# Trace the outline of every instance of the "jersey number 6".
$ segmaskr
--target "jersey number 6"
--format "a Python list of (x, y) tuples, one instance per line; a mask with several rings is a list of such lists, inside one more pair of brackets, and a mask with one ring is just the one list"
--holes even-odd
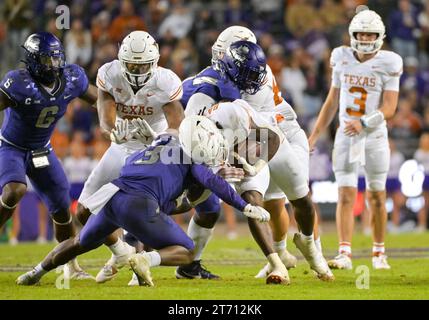
[(354, 99), (354, 104), (358, 106), (359, 108), (357, 111), (355, 108), (347, 107), (346, 110), (347, 114), (351, 116), (360, 117), (364, 115), (365, 113), (367, 96), (367, 92), (364, 88), (360, 87), (351, 87), (348, 91), (352, 94), (356, 93), (360, 93), (362, 97)]
[(46, 107), (41, 111), (35, 126), (38, 128), (49, 128), (51, 124), (55, 121), (55, 116), (58, 112), (59, 108), (58, 106), (49, 106), (51, 107)]

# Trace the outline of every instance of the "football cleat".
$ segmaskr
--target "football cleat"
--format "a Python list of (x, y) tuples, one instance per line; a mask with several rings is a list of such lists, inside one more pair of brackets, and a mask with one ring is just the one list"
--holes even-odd
[(346, 253), (342, 253), (338, 255), (333, 259), (328, 261), (328, 264), (330, 268), (335, 269), (341, 269), (350, 270), (353, 268), (352, 261), (349, 255), (345, 254)]
[(130, 256), (136, 253), (136, 249), (126, 243), (125, 244), (127, 248), (127, 252), (121, 255), (116, 255), (112, 254), (111, 258), (109, 259), (103, 267), (98, 273), (96, 277), (96, 283), (103, 283), (109, 281), (114, 278), (117, 274), (119, 269), (128, 264), (128, 260)]
[(74, 259), (65, 264), (63, 270), (65, 279), (76, 280), (85, 280), (89, 279), (93, 280), (95, 279), (93, 276), (86, 272), (80, 267), (75, 259)]
[(384, 269), (386, 270), (391, 269), (391, 268), (387, 261), (387, 256), (383, 254), (380, 255), (372, 257), (372, 264), (374, 269), (380, 270)]
[(130, 281), (129, 281), (127, 285), (132, 287), (133, 286), (138, 286), (140, 285), (139, 282), (137, 275), (134, 272)]
[(266, 280), (266, 284), (281, 284), (288, 285), (290, 284), (290, 280), (288, 272), (284, 265), (282, 265), (281, 268), (274, 268), (274, 270), (267, 276)]
[[(288, 270), (292, 268), (295, 268), (297, 264), (297, 258), (291, 254), (286, 250), (282, 250), (279, 254), (279, 256), (281, 260), (284, 264)], [(255, 277), (256, 278), (265, 278), (272, 272), (272, 268), (270, 263), (267, 263), (258, 273)]]
[(137, 277), (139, 285), (142, 286), (154, 286), (154, 284), (152, 280), (150, 269), (150, 263), (149, 259), (146, 255), (142, 254), (133, 254), (128, 260), (129, 263), (134, 273)]
[(221, 278), (219, 276), (214, 274), (209, 271), (203, 266), (201, 264), (201, 260), (195, 260), (190, 264), (183, 266), (179, 266), (176, 270), (175, 275), (177, 279), (202, 279), (217, 280)]
[(326, 261), (324, 257), (316, 247), (313, 239), (308, 240), (303, 238), (301, 234), (297, 233), (294, 236), (293, 241), (298, 249), (299, 249), (309, 264), (311, 269), (316, 272), (318, 278), (323, 281), (333, 281), (335, 278)]
[(16, 279), (16, 283), (19, 285), (23, 285), (27, 286), (34, 285), (38, 284), (42, 276), (38, 274), (36, 270), (34, 269), (32, 269), (32, 270), (20, 276)]

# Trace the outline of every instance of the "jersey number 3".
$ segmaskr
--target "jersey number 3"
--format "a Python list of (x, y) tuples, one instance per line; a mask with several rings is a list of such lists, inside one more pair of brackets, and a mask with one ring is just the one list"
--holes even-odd
[(351, 87), (348, 91), (352, 94), (356, 93), (360, 93), (360, 98), (355, 98), (354, 100), (354, 104), (358, 106), (358, 110), (355, 110), (357, 109), (351, 107), (347, 107), (346, 110), (347, 114), (351, 116), (360, 117), (364, 115), (365, 113), (367, 96), (367, 92), (364, 88), (360, 87)]
[(55, 121), (55, 116), (58, 112), (59, 108), (58, 106), (49, 106), (51, 107), (46, 107), (41, 111), (37, 121), (36, 123), (36, 127), (39, 128), (49, 128), (51, 124)]

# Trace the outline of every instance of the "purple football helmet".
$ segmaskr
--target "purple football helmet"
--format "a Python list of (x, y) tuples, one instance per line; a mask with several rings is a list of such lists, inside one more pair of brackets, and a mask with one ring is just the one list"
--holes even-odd
[(65, 51), (59, 39), (54, 35), (48, 32), (37, 32), (29, 36), (22, 47), (25, 49), (25, 63), (28, 70), (35, 79), (45, 84), (49, 84), (55, 81), (55, 80), (60, 74), (66, 63), (65, 58)]
[(249, 94), (254, 94), (258, 92), (264, 81), (266, 76), (266, 57), (261, 47), (253, 42), (245, 41), (238, 41), (231, 44), (227, 49), (224, 55), (220, 60), (220, 69), (225, 74), (234, 82), (239, 89)]

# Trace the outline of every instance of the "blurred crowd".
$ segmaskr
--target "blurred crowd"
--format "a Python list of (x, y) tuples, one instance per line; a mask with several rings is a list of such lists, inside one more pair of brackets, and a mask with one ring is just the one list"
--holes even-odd
[[(388, 123), (392, 142), (402, 161), (415, 157), (425, 165), (426, 171), (429, 175), (429, 134), (422, 134), (429, 131), (429, 1), (425, 0), (237, 0), (169, 0), (67, 0), (1, 0), (0, 5), (0, 74), (4, 75), (8, 70), (17, 68), (22, 55), (21, 44), (30, 33), (37, 30), (46, 30), (58, 36), (65, 46), (67, 62), (82, 65), (93, 84), (99, 67), (117, 57), (118, 45), (126, 34), (134, 30), (146, 30), (156, 39), (160, 47), (159, 65), (172, 69), (183, 80), (210, 65), (212, 45), (221, 31), (229, 25), (241, 25), (249, 27), (256, 35), (259, 43), (264, 50), (283, 95), (293, 106), (299, 117), (299, 122), (307, 132), (311, 129), (330, 86), (329, 56), (332, 49), (343, 44), (349, 45), (348, 26), (357, 6), (363, 3), (379, 13), (387, 27), (384, 49), (395, 51), (404, 58), (404, 72), (401, 78), (401, 92), (397, 114)], [(77, 100), (72, 102), (66, 115), (57, 126), (52, 143), (59, 157), (63, 159), (66, 170), (72, 183), (83, 183), (97, 159), (101, 157), (109, 142), (103, 140), (99, 132), (96, 110), (81, 101)], [(332, 179), (330, 152), (336, 127), (335, 122), (319, 144), (317, 153), (312, 156), (312, 163), (317, 168), (311, 171), (313, 180)], [(67, 18), (60, 17), (64, 9), (61, 5), (66, 5), (70, 13), (70, 29), (58, 29), (58, 23), (68, 23)], [(395, 162), (391, 175), (397, 175), (399, 164)]]

